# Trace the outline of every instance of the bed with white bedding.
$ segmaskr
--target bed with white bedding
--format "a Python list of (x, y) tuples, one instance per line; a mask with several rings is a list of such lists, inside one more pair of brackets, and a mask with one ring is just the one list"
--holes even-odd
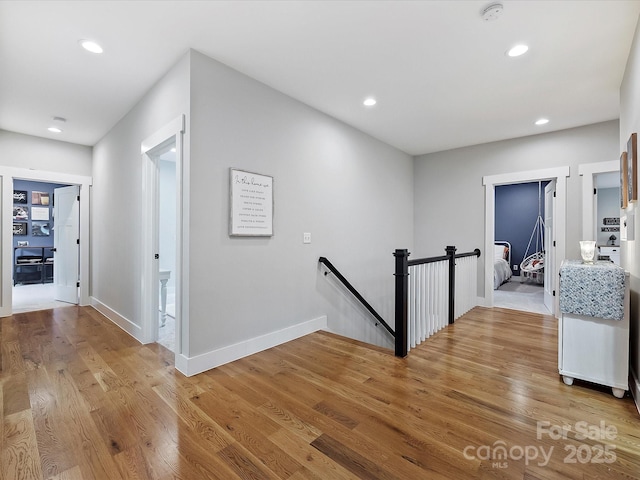
[(499, 288), (499, 286), (508, 281), (512, 275), (510, 264), (511, 246), (509, 242), (501, 241), (496, 241), (494, 244), (494, 290)]

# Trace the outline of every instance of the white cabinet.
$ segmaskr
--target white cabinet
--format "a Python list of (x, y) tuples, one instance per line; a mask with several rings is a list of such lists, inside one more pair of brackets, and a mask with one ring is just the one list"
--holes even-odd
[[(609, 318), (565, 312), (572, 309), (560, 307), (562, 312), (558, 326), (558, 356), (559, 370), (565, 384), (572, 385), (574, 378), (611, 387), (615, 396), (621, 398), (628, 389), (629, 337), (629, 273), (625, 274), (624, 281), (623, 314), (621, 319)], [(586, 295), (596, 299), (603, 292), (591, 291), (588, 285), (580, 279)], [(568, 282), (566, 277), (570, 272), (564, 273), (561, 267), (560, 295), (562, 303), (563, 289)], [(599, 262), (606, 269), (606, 262)], [(613, 268), (619, 268), (609, 264)]]
[(612, 246), (599, 246), (598, 248), (599, 252), (598, 257), (599, 260), (609, 260), (617, 265), (621, 265), (620, 254), (620, 247)]

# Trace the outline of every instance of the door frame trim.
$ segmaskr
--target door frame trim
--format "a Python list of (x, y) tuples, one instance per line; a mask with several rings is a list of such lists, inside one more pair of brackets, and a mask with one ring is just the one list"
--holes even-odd
[[(566, 254), (566, 202), (567, 178), (570, 174), (570, 166), (559, 167), (486, 176), (482, 177), (485, 188), (485, 253), (484, 258), (485, 280), (485, 287), (484, 298), (486, 307), (493, 307), (494, 302), (493, 289), (493, 246), (495, 239), (495, 186), (549, 180), (556, 180), (556, 216), (555, 220), (556, 230), (556, 264), (553, 272), (556, 278), (559, 272), (559, 267)], [(559, 311), (558, 305), (559, 295), (555, 295), (555, 308), (556, 316)]]
[[(547, 189), (552, 184), (554, 196), (557, 192), (556, 181), (551, 179), (545, 187), (544, 191), (545, 203), (544, 219), (545, 225), (544, 239), (545, 243), (545, 251), (549, 251), (549, 242), (554, 240), (555, 230), (557, 228), (556, 219), (556, 202), (554, 197), (550, 201), (547, 198)], [(544, 273), (543, 300), (545, 307), (547, 307), (547, 292), (549, 292), (552, 314), (555, 314), (555, 303), (552, 297), (554, 293), (559, 287), (557, 280), (556, 282), (557, 277), (553, 277), (552, 272), (549, 272), (547, 268), (545, 268)], [(550, 206), (552, 222), (551, 229), (551, 237), (547, 239), (547, 228), (548, 222), (547, 208)], [(553, 262), (547, 262), (546, 253), (545, 254), (545, 267), (549, 263), (555, 266), (555, 252), (553, 252)], [(550, 290), (549, 288), (548, 281), (552, 284)]]
[(600, 162), (578, 165), (579, 174), (581, 177), (582, 193), (582, 239), (587, 240), (596, 240), (595, 236), (595, 225), (594, 221), (596, 212), (595, 209), (593, 196), (594, 184), (594, 174), (620, 172), (620, 162), (617, 160), (610, 161)]
[(159, 192), (157, 159), (151, 155), (153, 150), (175, 136), (176, 155), (176, 269), (174, 278), (176, 291), (175, 338), (175, 366), (180, 371), (184, 371), (187, 363), (183, 361), (188, 352), (188, 270), (188, 191), (188, 167), (184, 150), (185, 115), (180, 115), (141, 142), (142, 172), (142, 200), (143, 224), (142, 233), (141, 310), (142, 343), (155, 342), (157, 329), (154, 324), (158, 319), (158, 279), (159, 262), (153, 257), (158, 251), (159, 238), (158, 229), (158, 198)]
[(2, 219), (2, 242), (0, 255), (3, 267), (1, 272), (0, 317), (10, 316), (12, 312), (12, 283), (11, 279), (13, 266), (13, 240), (12, 231), (13, 183), (14, 179), (71, 185), (78, 185), (80, 189), (80, 204), (79, 208), (80, 234), (79, 299), (79, 305), (90, 305), (89, 286), (90, 270), (89, 266), (90, 236), (90, 188), (93, 182), (92, 177), (40, 170), (33, 170), (11, 167), (0, 167), (0, 174), (2, 185), (2, 206), (0, 215)]

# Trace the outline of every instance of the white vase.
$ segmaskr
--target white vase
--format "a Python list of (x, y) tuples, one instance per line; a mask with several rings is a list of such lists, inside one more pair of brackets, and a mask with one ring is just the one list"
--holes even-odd
[(595, 249), (596, 241), (580, 241), (580, 247), (583, 263), (589, 264), (593, 263), (595, 254)]

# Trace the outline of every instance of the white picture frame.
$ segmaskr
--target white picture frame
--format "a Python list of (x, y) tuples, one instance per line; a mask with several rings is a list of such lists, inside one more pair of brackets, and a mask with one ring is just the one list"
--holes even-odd
[(229, 236), (247, 236), (268, 237), (273, 236), (273, 223), (274, 201), (273, 189), (274, 177), (231, 167), (229, 176), (230, 182), (230, 207)]
[(49, 207), (31, 207), (31, 219), (34, 220), (42, 221), (46, 221), (50, 220), (50, 212)]

